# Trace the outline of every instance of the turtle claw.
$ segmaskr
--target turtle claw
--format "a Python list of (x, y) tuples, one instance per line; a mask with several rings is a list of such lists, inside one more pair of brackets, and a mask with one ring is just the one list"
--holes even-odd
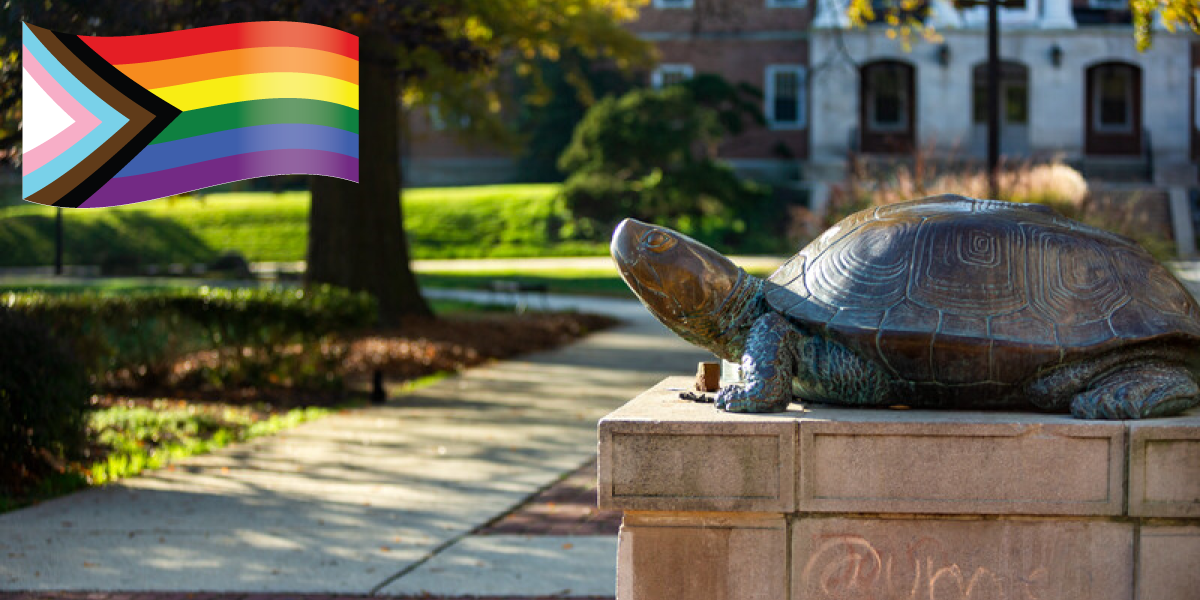
[(715, 402), (716, 408), (729, 412), (742, 413), (762, 413), (781, 412), (786, 410), (787, 402), (781, 403), (765, 401), (750, 392), (743, 386), (735, 384), (723, 387), (717, 395)]

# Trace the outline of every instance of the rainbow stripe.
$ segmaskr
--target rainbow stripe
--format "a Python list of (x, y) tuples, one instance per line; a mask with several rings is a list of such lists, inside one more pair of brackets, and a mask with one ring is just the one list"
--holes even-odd
[[(358, 38), (337, 30), (308, 24), (287, 22), (252, 22), (149, 35), (122, 37), (67, 36), (34, 28), (25, 35), (41, 41), (48, 36), (65, 43), (44, 45), (36, 52), (26, 54), (26, 67), (40, 86), (73, 121), (72, 125), (26, 153), (25, 198), (45, 204), (91, 208), (139, 202), (239, 180), (279, 174), (316, 174), (358, 181)], [(46, 188), (81, 161), (64, 160), (57, 168), (44, 171), (59, 156), (95, 136), (92, 152), (82, 146), (75, 154), (88, 156), (108, 137), (94, 132), (111, 120), (110, 130), (122, 128), (116, 117), (84, 119), (78, 105), (89, 106), (89, 102), (69, 102), (61, 97), (82, 97), (92, 86), (82, 83), (73, 93), (59, 93), (70, 86), (52, 84), (71, 74), (77, 80), (95, 80), (94, 75), (81, 77), (67, 66), (56, 74), (43, 67), (48, 55), (56, 65), (83, 63), (95, 67), (100, 79), (132, 96), (139, 90), (160, 104), (155, 128), (146, 128), (146, 117), (137, 122), (141, 144), (133, 151), (111, 152), (101, 159), (108, 177), (97, 186), (93, 174), (77, 173), (73, 180), (92, 183), (83, 187), (84, 198), (71, 187), (66, 194), (46, 194)], [(62, 56), (63, 47), (75, 56)]]

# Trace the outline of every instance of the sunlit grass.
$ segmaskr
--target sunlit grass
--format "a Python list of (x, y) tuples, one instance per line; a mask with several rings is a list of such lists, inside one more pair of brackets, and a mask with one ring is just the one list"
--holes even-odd
[(247, 408), (231, 406), (212, 407), (159, 400), (152, 406), (120, 406), (104, 408), (93, 412), (89, 418), (90, 435), (108, 451), (107, 457), (84, 466), (83, 473), (89, 484), (99, 485), (136, 475), (147, 469), (157, 469), (186, 457), (209, 452), (231, 444), (282, 431), (329, 414), (330, 409), (315, 407), (300, 408), (264, 417), (257, 411)]
[(192, 404), (160, 398), (149, 405), (135, 404), (110, 406), (96, 409), (88, 415), (87, 435), (96, 457), (65, 466), (62, 471), (44, 479), (34, 488), (18, 498), (0, 494), (0, 514), (88, 487), (106, 484), (137, 475), (147, 470), (167, 468), (181, 459), (210, 452), (231, 444), (277, 433), (330, 414), (331, 409), (316, 407), (299, 408), (276, 414), (239, 406)]
[[(134, 257), (143, 264), (206, 263), (225, 251), (236, 250), (252, 261), (299, 261), (305, 259), (310, 201), (308, 191), (285, 192), (227, 193), (171, 198), (100, 210), (64, 210), (65, 262), (69, 264), (99, 264), (106, 259)], [(527, 184), (405, 190), (402, 198), (405, 227), (414, 258), (439, 258), (597, 255), (606, 253), (604, 244), (559, 240), (554, 235), (564, 218), (558, 198), (558, 184)], [(0, 208), (0, 266), (33, 266), (53, 263), (55, 208), (27, 204)]]

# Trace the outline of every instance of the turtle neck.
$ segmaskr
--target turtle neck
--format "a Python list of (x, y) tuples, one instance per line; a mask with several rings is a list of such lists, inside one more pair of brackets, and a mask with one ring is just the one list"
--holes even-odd
[(721, 305), (711, 312), (687, 318), (677, 325), (668, 325), (672, 330), (689, 342), (709, 350), (721, 358), (735, 362), (740, 360), (744, 350), (746, 335), (753, 323), (764, 312), (763, 280), (748, 274), (739, 267), (737, 283)]

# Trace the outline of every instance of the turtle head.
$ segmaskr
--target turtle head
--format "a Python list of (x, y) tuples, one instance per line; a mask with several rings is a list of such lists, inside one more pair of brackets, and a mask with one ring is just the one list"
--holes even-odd
[(732, 323), (741, 319), (739, 312), (745, 303), (737, 302), (739, 311), (733, 311), (730, 300), (745, 290), (751, 281), (762, 283), (748, 275), (727, 258), (713, 249), (678, 232), (632, 219), (624, 219), (613, 233), (611, 252), (623, 279), (655, 317), (672, 330), (691, 342), (705, 347), (723, 356), (727, 340), (723, 340)]

